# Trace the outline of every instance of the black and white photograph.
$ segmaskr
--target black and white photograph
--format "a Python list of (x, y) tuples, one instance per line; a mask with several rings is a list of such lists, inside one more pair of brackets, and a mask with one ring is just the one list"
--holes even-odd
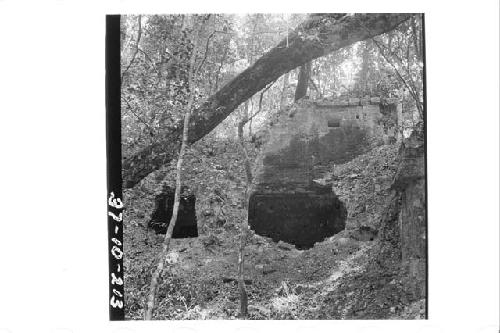
[(499, 1), (369, 0), (330, 1), (130, 0), (92, 1), (36, 0), (0, 0), (0, 140), (1, 144), (0, 283), (0, 333), (166, 332), (179, 333), (335, 332), (350, 333), (499, 333), (500, 324), (500, 5)]
[(124, 316), (126, 320), (256, 319), (427, 319), (427, 246), (425, 105), (425, 19), (423, 14), (269, 14), (124, 15), (120, 16), (120, 85), (123, 204), (123, 258)]

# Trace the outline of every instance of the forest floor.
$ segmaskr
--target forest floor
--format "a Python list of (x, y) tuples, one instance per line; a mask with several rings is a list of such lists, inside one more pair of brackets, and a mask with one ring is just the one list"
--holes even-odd
[[(245, 281), (249, 299), (249, 319), (419, 319), (425, 316), (425, 301), (414, 299), (405, 287), (404, 278), (400, 271), (398, 252), (381, 240), (373, 230), (378, 230), (385, 210), (391, 198), (391, 185), (397, 166), (398, 147), (394, 145), (383, 145), (342, 165), (329, 168), (334, 190), (349, 211), (345, 230), (319, 243), (309, 250), (298, 250), (291, 245), (282, 242), (276, 243), (252, 232), (245, 250)], [(158, 292), (154, 319), (237, 319), (239, 305), (239, 294), (237, 286), (237, 257), (240, 229), (245, 213), (243, 209), (245, 182), (244, 162), (237, 142), (216, 140), (208, 138), (197, 143), (186, 153), (183, 171), (183, 182), (196, 194), (196, 207), (199, 238), (173, 239), (167, 265)], [(161, 181), (166, 177), (172, 184), (175, 177), (175, 160), (170, 165), (150, 175), (139, 184), (124, 193), (126, 208), (124, 223), (126, 319), (142, 319), (145, 299), (164, 235), (158, 235), (146, 227), (154, 206), (154, 197), (161, 189)], [(255, 157), (258, 151), (249, 143), (248, 148), (251, 158)]]

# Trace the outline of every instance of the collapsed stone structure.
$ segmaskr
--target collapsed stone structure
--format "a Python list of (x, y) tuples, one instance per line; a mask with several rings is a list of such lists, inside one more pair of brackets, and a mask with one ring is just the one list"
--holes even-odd
[(344, 229), (347, 212), (345, 207), (332, 190), (331, 184), (318, 183), (313, 180), (322, 176), (321, 172), (330, 169), (331, 165), (344, 163), (367, 151), (375, 145), (400, 139), (398, 123), (401, 118), (401, 107), (393, 100), (389, 101), (374, 97), (366, 97), (361, 99), (357, 98), (314, 101), (302, 100), (292, 106), (287, 114), (282, 114), (269, 132), (268, 139), (256, 163), (254, 188), (250, 196), (248, 217), (250, 226), (257, 234), (269, 237), (276, 241), (281, 240), (295, 245), (299, 248), (310, 248), (317, 242)]

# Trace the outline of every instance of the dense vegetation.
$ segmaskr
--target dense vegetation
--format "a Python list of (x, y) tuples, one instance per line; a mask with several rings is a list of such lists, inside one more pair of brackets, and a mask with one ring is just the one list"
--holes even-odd
[[(167, 254), (166, 267), (159, 270), (156, 307), (153, 319), (191, 319), (234, 318), (243, 312), (238, 306), (242, 287), (248, 298), (248, 318), (261, 319), (420, 318), (424, 316), (422, 295), (406, 288), (408, 278), (398, 260), (399, 242), (392, 228), (384, 223), (396, 197), (393, 186), (403, 153), (398, 144), (385, 145), (335, 169), (338, 181), (333, 188), (348, 205), (349, 212), (346, 230), (308, 251), (299, 251), (252, 234), (241, 236), (246, 230), (247, 193), (251, 185), (249, 167), (259, 153), (259, 133), (270, 126), (280, 114), (302, 99), (322, 100), (338, 96), (361, 97), (367, 95), (400, 100), (407, 115), (401, 129), (407, 139), (413, 131), (420, 133), (424, 118), (423, 95), (423, 49), (421, 15), (273, 14), (225, 15), (207, 14), (203, 15), (130, 15), (122, 17), (122, 143), (127, 219), (125, 223), (125, 260), (127, 316), (132, 319), (143, 318), (154, 269), (157, 265), (159, 253)], [(162, 184), (179, 185), (181, 181), (198, 196), (196, 207), (200, 233), (199, 240), (173, 240), (165, 246), (164, 239), (146, 228), (155, 195), (161, 190)], [(355, 231), (361, 220), (381, 230), (379, 241), (366, 243)], [(237, 257), (243, 253), (241, 237), (246, 239), (245, 277), (238, 271)]]

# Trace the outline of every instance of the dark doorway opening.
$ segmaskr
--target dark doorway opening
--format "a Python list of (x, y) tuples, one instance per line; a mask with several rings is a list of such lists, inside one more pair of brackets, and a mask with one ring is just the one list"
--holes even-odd
[[(181, 195), (177, 220), (173, 231), (172, 238), (193, 238), (198, 237), (198, 233), (195, 206), (196, 200), (195, 195), (188, 192), (186, 188), (184, 188)], [(151, 228), (158, 234), (165, 234), (169, 225), (173, 210), (175, 190), (172, 188), (165, 186), (161, 193), (155, 197), (155, 207), (148, 225)]]

